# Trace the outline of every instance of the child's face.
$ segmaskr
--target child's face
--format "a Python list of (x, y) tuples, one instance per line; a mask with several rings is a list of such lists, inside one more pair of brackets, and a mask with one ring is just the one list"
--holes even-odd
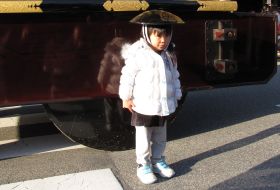
[(153, 31), (150, 36), (150, 39), (152, 47), (157, 51), (161, 51), (165, 49), (168, 45), (170, 43), (171, 37), (170, 35), (166, 35), (165, 33), (160, 34), (159, 32), (155, 31)]

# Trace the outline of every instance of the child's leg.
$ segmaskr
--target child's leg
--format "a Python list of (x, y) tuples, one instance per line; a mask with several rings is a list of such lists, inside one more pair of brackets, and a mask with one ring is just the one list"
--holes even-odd
[(152, 130), (150, 128), (142, 126), (136, 126), (136, 155), (137, 159), (136, 160), (138, 164), (137, 171), (137, 175), (141, 182), (145, 184), (149, 184), (154, 183), (157, 179), (153, 172), (150, 159), (150, 143)]
[(175, 171), (171, 168), (168, 165), (165, 161), (163, 154), (166, 146), (166, 121), (165, 124), (163, 127), (154, 127), (153, 133), (151, 138), (152, 144), (152, 157), (153, 171), (154, 173), (158, 173), (160, 176), (170, 178), (175, 175)]
[(152, 162), (153, 164), (161, 160), (163, 156), (164, 150), (165, 152), (166, 142), (166, 125), (165, 125), (161, 127), (153, 127), (153, 132), (151, 138), (152, 143), (151, 147), (152, 151)]
[(143, 165), (145, 164), (149, 164), (150, 162), (150, 143), (152, 131), (152, 128), (143, 126), (137, 126), (135, 127), (136, 129), (136, 162)]

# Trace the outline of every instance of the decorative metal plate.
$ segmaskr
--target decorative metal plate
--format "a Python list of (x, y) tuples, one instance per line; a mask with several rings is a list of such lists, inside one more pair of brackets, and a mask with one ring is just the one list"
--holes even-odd
[(231, 1), (211, 0), (207, 0), (203, 1), (196, 1), (201, 5), (198, 9), (198, 11), (231, 11), (229, 12), (237, 11), (238, 5), (236, 1)]
[(42, 12), (42, 10), (39, 6), (42, 4), (43, 0), (1, 0), (0, 5), (0, 13), (38, 13)]
[(108, 11), (138, 11), (143, 10), (143, 11), (148, 9), (149, 5), (149, 3), (145, 1), (133, 0), (112, 0), (114, 1), (108, 0), (103, 5), (104, 8)]

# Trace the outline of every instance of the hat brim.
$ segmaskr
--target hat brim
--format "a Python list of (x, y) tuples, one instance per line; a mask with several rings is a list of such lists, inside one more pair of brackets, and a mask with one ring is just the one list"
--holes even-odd
[(165, 11), (161, 10), (149, 10), (151, 11), (146, 11), (138, 15), (129, 21), (132, 23), (143, 24), (154, 25), (158, 25), (175, 24), (184, 24), (185, 22), (180, 17), (175, 15), (175, 14)]

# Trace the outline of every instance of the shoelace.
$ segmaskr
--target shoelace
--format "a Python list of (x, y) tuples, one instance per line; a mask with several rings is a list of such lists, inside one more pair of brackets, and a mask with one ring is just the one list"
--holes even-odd
[(142, 170), (144, 174), (152, 173), (152, 170), (150, 166), (146, 165), (144, 165), (143, 167), (142, 165)]
[(165, 161), (162, 160), (157, 163), (160, 167), (165, 168), (169, 168), (169, 167)]

